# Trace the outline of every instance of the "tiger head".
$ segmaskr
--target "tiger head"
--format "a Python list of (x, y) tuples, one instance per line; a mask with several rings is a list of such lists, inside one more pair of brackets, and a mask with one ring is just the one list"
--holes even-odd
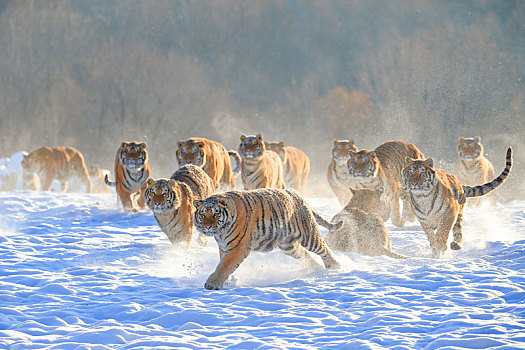
[(202, 167), (206, 164), (206, 160), (205, 143), (201, 141), (190, 140), (185, 141), (179, 140), (178, 143), (178, 148), (176, 152), (177, 159), (181, 167), (188, 164), (192, 164), (197, 166)]
[(212, 236), (216, 234), (225, 227), (228, 220), (228, 207), (226, 201), (215, 196), (211, 196), (203, 200), (195, 200), (193, 203), (196, 209), (194, 216), (195, 227), (204, 234), (208, 236)]
[(353, 195), (350, 201), (347, 205), (347, 207), (353, 207), (361, 209), (369, 213), (374, 213), (379, 214), (381, 210), (382, 206), (381, 197), (381, 191), (373, 189), (364, 188), (360, 189), (355, 189), (351, 187), (349, 188)]
[(406, 189), (413, 193), (422, 193), (429, 192), (434, 187), (436, 178), (435, 173), (436, 172), (433, 166), (433, 159), (431, 158), (424, 160), (417, 159), (417, 160), (407, 157), (405, 161), (405, 166), (402, 172), (402, 178)]
[(282, 162), (285, 162), (286, 156), (284, 148), (284, 143), (282, 142), (265, 142), (265, 149), (273, 151), (278, 154), (281, 159)]
[(379, 172), (380, 164), (379, 160), (375, 152), (366, 150), (362, 150), (357, 152), (353, 151), (350, 151), (350, 157), (347, 164), (349, 173), (350, 176), (358, 179), (361, 178), (377, 177)]
[(181, 198), (177, 191), (175, 191), (175, 180), (171, 179), (163, 179), (155, 180), (149, 177), (146, 183), (146, 188), (144, 192), (144, 195), (147, 206), (157, 215), (166, 215), (180, 207), (181, 203)]
[(341, 165), (347, 163), (350, 158), (350, 151), (357, 151), (357, 147), (355, 145), (354, 140), (350, 139), (351, 140), (335, 140), (332, 149), (332, 159), (337, 163)]
[(139, 171), (143, 169), (146, 165), (148, 159), (148, 155), (146, 149), (146, 143), (128, 142), (123, 142), (120, 148), (119, 156), (119, 160), (123, 167), (131, 171)]
[(30, 173), (36, 172), (38, 171), (40, 167), (40, 163), (37, 158), (34, 154), (30, 154), (24, 153), (21, 165), (24, 171)]
[(240, 139), (241, 141), (239, 148), (239, 154), (243, 159), (254, 160), (261, 158), (266, 150), (264, 142), (262, 140), (262, 136), (260, 133), (255, 136), (249, 136), (241, 135)]
[(473, 138), (469, 138), (459, 137), (458, 152), (460, 158), (466, 161), (472, 161), (477, 160), (483, 156), (483, 146), (481, 143), (480, 138), (481, 137), (477, 136)]

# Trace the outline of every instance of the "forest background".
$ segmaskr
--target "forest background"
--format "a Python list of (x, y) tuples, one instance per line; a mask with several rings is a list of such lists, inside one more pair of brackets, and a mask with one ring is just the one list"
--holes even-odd
[(503, 167), (506, 146), (515, 147), (515, 171), (502, 191), (508, 199), (525, 198), (525, 1), (513, 0), (413, 1), (408, 0), (286, 1), (272, 0), (254, 1), (225, 0), (217, 1), (42, 1), (4, 1), (0, 1), (0, 158), (21, 150), (30, 151), (41, 146), (74, 146), (84, 153), (87, 163), (112, 169), (116, 150), (122, 141), (135, 140), (147, 142), (154, 177), (167, 177), (178, 167), (174, 155), (178, 139), (205, 137), (222, 142), (229, 149), (237, 149), (240, 134), (262, 133), (265, 140), (280, 140), (304, 150), (312, 160), (310, 195), (319, 194), (317, 183), (327, 189), (325, 176), (333, 139), (354, 139), (358, 147), (371, 149), (388, 140), (402, 140), (414, 143), (446, 169), (455, 171), (457, 137), (481, 135), (487, 153), (498, 173)]

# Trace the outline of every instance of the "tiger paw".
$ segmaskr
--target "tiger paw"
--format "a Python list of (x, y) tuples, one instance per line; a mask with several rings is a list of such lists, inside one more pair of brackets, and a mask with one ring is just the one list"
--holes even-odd
[(462, 247), (463, 246), (459, 243), (455, 241), (452, 241), (450, 244), (450, 248), (453, 250), (460, 250)]
[(222, 288), (224, 281), (221, 281), (216, 273), (211, 274), (205, 283), (204, 287), (208, 290), (218, 290)]
[(392, 218), (392, 223), (397, 227), (403, 227), (404, 223), (404, 220), (401, 218)]

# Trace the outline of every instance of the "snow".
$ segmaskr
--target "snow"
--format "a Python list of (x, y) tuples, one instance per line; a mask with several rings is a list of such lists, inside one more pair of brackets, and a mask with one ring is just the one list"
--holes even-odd
[[(202, 286), (218, 262), (218, 250), (213, 240), (204, 248), (194, 244), (190, 250), (173, 248), (148, 210), (134, 214), (121, 211), (115, 193), (98, 194), (17, 191), (0, 193), (0, 348), (27, 349), (64, 349), (239, 348), (347, 348), (352, 349), (523, 348), (525, 341), (525, 202), (514, 202), (492, 208), (467, 209), (464, 218), (465, 245), (462, 251), (448, 252), (444, 259), (432, 259), (426, 237), (417, 222), (399, 229), (387, 223), (394, 251), (412, 257), (402, 261), (384, 257), (369, 257), (351, 253), (334, 253), (343, 268), (335, 271), (309, 270), (299, 262), (276, 250), (269, 253), (251, 253), (221, 291), (207, 291)], [(333, 198), (308, 198), (309, 205), (329, 220), (340, 208)]]

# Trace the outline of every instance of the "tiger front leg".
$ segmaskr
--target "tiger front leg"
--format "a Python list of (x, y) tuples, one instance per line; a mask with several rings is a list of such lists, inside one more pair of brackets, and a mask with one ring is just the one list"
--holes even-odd
[(145, 198), (145, 194), (146, 187), (144, 186), (142, 186), (138, 195), (137, 202), (137, 206), (138, 204), (139, 208), (144, 209), (146, 205)]
[(220, 261), (216, 269), (208, 278), (204, 285), (205, 289), (212, 290), (218, 290), (222, 288), (225, 281), (238, 267), (249, 253), (244, 246), (239, 246), (225, 253), (219, 252), (222, 256)]
[(433, 249), (433, 253), (434, 257), (438, 257), (447, 250), (447, 243), (451, 230), (453, 226), (456, 221), (457, 215), (448, 210), (443, 216), (441, 221), (436, 231), (435, 240), (435, 246)]
[(119, 198), (122, 204), (124, 211), (133, 211), (133, 205), (130, 193), (129, 193), (125, 190), (121, 184), (117, 183), (116, 190)]

